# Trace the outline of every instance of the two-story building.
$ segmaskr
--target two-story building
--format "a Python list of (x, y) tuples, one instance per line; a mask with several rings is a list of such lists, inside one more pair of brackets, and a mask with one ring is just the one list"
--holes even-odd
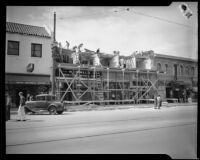
[(34, 96), (37, 94), (46, 92), (47, 94), (49, 91), (51, 86), (50, 83), (50, 78), (52, 62), (51, 48), (51, 44), (52, 40), (51, 36), (44, 27), (35, 26), (16, 23), (8, 22), (6, 24), (6, 34), (5, 67), (5, 78), (6, 90), (11, 94), (12, 100), (13, 105), (19, 105), (19, 99), (18, 92), (22, 91), (26, 97), (28, 93)]
[(180, 57), (174, 56), (164, 55), (160, 54), (156, 54), (155, 56), (154, 63), (155, 68), (159, 71), (162, 71), (166, 73), (165, 79), (166, 85), (166, 97), (169, 98), (177, 98), (181, 100), (186, 99), (189, 97), (194, 98), (192, 99), (197, 99), (198, 73), (198, 61), (193, 59)]

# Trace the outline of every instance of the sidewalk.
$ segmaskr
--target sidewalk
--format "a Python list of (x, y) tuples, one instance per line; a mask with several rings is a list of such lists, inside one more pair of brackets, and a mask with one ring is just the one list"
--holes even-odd
[[(101, 111), (102, 110), (110, 110), (121, 109), (138, 108), (144, 109), (145, 108), (153, 108), (154, 106), (154, 104), (127, 104), (121, 105), (123, 104), (117, 105), (108, 105), (102, 106), (104, 105), (99, 106), (101, 105), (97, 105), (89, 104), (91, 105), (83, 106), (78, 106), (80, 105), (72, 106), (68, 106), (68, 112), (81, 111), (97, 110)], [(169, 107), (186, 106), (197, 105), (196, 101), (195, 103), (168, 103), (168, 105), (166, 106), (161, 106), (164, 107)]]
[[(123, 109), (136, 108), (153, 108), (154, 106), (154, 104), (125, 104), (121, 105), (123, 104), (117, 105), (99, 105), (91, 104), (89, 105), (79, 105), (67, 106), (67, 112), (84, 111), (90, 111), (97, 110), (95, 111), (108, 110)], [(163, 105), (162, 107), (171, 107), (184, 106), (197, 105), (196, 101), (191, 103), (168, 103), (168, 105), (167, 106)], [(11, 115), (16, 114), (17, 114), (17, 112), (18, 108), (11, 108)]]

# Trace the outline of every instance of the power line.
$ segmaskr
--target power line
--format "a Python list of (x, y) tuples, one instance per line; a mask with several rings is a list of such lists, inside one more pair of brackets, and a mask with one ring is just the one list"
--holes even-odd
[(95, 12), (91, 14), (83, 15), (79, 16), (63, 17), (57, 18), (61, 20), (72, 18), (80, 18), (92, 16), (96, 15), (105, 14), (109, 12), (114, 13), (128, 11), (128, 12), (130, 11), (136, 14), (152, 18), (162, 21), (169, 23), (174, 24), (185, 27), (189, 28), (193, 28), (191, 26), (180, 23), (166, 19), (159, 17), (154, 16), (140, 12), (133, 10), (129, 8), (125, 8), (121, 9), (115, 9), (113, 12), (113, 10), (103, 13)]
[(125, 11), (131, 11), (136, 14), (141, 15), (148, 17), (154, 18), (158, 20), (164, 21), (170, 23), (175, 24), (189, 28), (193, 28), (192, 27), (187, 25), (176, 22), (162, 18), (150, 15), (142, 13), (143, 12), (139, 12), (137, 11), (131, 10), (128, 8), (124, 10), (123, 11), (127, 10)]

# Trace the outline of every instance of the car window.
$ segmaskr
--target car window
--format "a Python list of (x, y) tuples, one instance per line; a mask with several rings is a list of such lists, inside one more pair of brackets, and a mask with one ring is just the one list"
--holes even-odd
[(51, 96), (46, 96), (46, 100), (49, 101), (51, 101)]
[(45, 97), (43, 96), (38, 96), (36, 99), (39, 101), (45, 101)]
[(52, 100), (55, 100), (55, 96), (52, 96)]

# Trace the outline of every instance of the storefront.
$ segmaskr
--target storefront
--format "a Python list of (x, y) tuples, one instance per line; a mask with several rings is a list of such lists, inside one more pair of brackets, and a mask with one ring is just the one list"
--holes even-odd
[(12, 107), (18, 107), (19, 103), (19, 98), (18, 94), (19, 92), (23, 92), (26, 99), (28, 93), (34, 97), (35, 96), (38, 94), (45, 93), (50, 93), (51, 88), (50, 79), (50, 75), (37, 75), (19, 74), (6, 74), (5, 77), (5, 81), (6, 85), (5, 86), (5, 90), (8, 91), (12, 99)]
[(166, 98), (174, 98), (178, 99), (179, 102), (187, 102), (187, 100), (189, 97), (192, 98), (193, 91), (192, 88), (192, 84), (186, 83), (182, 81), (172, 81), (168, 83), (167, 82), (166, 91)]

